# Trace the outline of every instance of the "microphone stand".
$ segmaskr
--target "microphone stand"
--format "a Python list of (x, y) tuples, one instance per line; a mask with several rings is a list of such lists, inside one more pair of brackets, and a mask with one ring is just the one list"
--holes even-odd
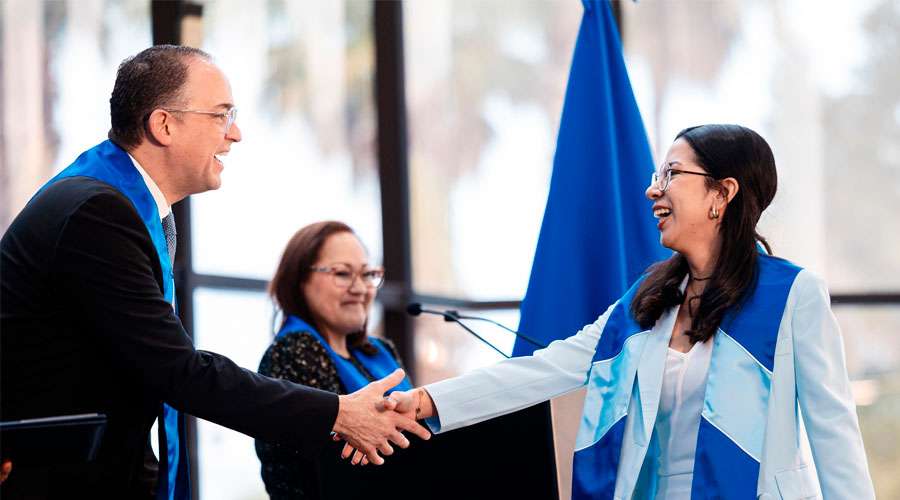
[(493, 324), (508, 331), (540, 348), (545, 348), (548, 346), (527, 335), (511, 329), (500, 323), (490, 319), (481, 317), (461, 315), (455, 310), (446, 310), (444, 314), (445, 321), (458, 321), (462, 319), (485, 321)]
[(488, 341), (479, 335), (477, 333), (460, 321), (458, 317), (452, 314), (456, 311), (447, 311), (444, 317), (445, 322), (454, 322), (454, 321), (467, 331), (499, 353), (506, 358), (510, 358), (510, 356), (505, 353)]
[(465, 316), (461, 315), (455, 310), (451, 310), (441, 311), (423, 308), (421, 303), (409, 303), (406, 309), (407, 313), (412, 316), (417, 316), (424, 312), (425, 313), (439, 315), (443, 317), (445, 322), (455, 322), (467, 331), (499, 353), (506, 358), (511, 358), (498, 348), (471, 329), (460, 320), (465, 319), (485, 321), (489, 322), (506, 330), (541, 348), (546, 348), (547, 346), (533, 339), (528, 336), (515, 331), (491, 319), (472, 316)]
[(443, 317), (446, 322), (455, 322), (478, 339), (492, 348), (506, 358), (510, 357), (502, 351), (464, 324), (458, 319), (458, 314), (454, 311), (440, 311), (423, 308), (420, 303), (409, 303), (406, 309), (407, 314), (411, 316), (417, 316), (424, 312), (425, 313), (438, 315)]

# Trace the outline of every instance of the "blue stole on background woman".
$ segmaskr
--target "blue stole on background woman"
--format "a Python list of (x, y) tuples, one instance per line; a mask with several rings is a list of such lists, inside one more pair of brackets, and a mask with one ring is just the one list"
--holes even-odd
[[(755, 499), (761, 458), (776, 342), (787, 298), (799, 268), (781, 259), (760, 255), (757, 260), (758, 281), (747, 300), (728, 309), (714, 338), (704, 402), (697, 439), (691, 499)], [(624, 457), (622, 442), (635, 437), (624, 433), (630, 405), (639, 415), (649, 409), (655, 416), (656, 408), (641, 408), (641, 394), (641, 357), (647, 355), (645, 348), (659, 343), (648, 335), (667, 335), (671, 332), (652, 332), (641, 327), (631, 315), (631, 303), (640, 280), (620, 300), (608, 317), (596, 350), (576, 444), (573, 468), (573, 499), (613, 499), (621, 458), (630, 461), (622, 464), (622, 474), (635, 480), (634, 499), (653, 499), (656, 490), (658, 458), (658, 446), (651, 428), (656, 422), (634, 414), (633, 430), (653, 439), (646, 440), (646, 455)], [(632, 491), (618, 492), (631, 498)]]
[[(163, 277), (163, 292), (165, 299), (175, 305), (174, 279), (166, 241), (156, 201), (129, 156), (124, 150), (107, 140), (82, 154), (71, 164), (42, 187), (41, 191), (56, 181), (68, 177), (82, 176), (95, 179), (110, 185), (130, 200), (144, 222), (158, 255)], [(165, 427), (165, 438), (166, 454), (160, 453), (160, 472), (167, 470), (168, 474), (160, 474), (160, 481), (157, 487), (157, 499), (190, 500), (189, 470), (183, 416), (180, 412), (164, 404), (164, 422), (158, 422)]]
[[(353, 363), (336, 353), (319, 333), (309, 323), (298, 317), (288, 314), (284, 325), (276, 336), (276, 341), (288, 333), (295, 332), (307, 332), (314, 336), (326, 349), (336, 368), (339, 376), (348, 393), (352, 393), (366, 386), (370, 381)], [(349, 348), (351, 354), (369, 373), (376, 380), (383, 378), (399, 368), (399, 364), (379, 340), (369, 336), (369, 340), (379, 349), (377, 353), (370, 355), (353, 348)], [(413, 389), (407, 377), (391, 390), (404, 391)]]

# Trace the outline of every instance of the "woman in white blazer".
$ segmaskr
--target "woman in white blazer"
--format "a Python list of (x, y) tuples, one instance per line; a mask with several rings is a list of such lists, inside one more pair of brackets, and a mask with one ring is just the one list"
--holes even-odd
[[(752, 130), (734, 125), (705, 125), (680, 131), (646, 192), (658, 221), (661, 243), (675, 252), (671, 258), (656, 264), (591, 326), (528, 357), (510, 359), (472, 373), (408, 391), (392, 393), (383, 404), (400, 412), (427, 418), (434, 432), (442, 432), (498, 416), (588, 385), (574, 460), (573, 498), (658, 499), (807, 499), (874, 499), (874, 495), (845, 365), (842, 340), (823, 279), (786, 261), (770, 256), (769, 244), (754, 230), (761, 214), (773, 199), (777, 184), (774, 158), (766, 141)], [(801, 452), (800, 421), (801, 412), (818, 474), (813, 473)], [(353, 462), (365, 459), (356, 453)]]

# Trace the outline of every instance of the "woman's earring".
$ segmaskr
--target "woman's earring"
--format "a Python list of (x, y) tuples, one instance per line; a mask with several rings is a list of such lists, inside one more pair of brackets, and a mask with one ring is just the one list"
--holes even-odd
[(718, 219), (720, 214), (719, 213), (719, 212), (715, 206), (714, 205), (711, 209), (711, 219)]

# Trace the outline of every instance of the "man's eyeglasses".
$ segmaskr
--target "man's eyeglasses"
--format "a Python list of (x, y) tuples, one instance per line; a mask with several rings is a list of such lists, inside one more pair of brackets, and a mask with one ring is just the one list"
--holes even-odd
[(351, 267), (343, 265), (330, 266), (332, 267), (320, 266), (314, 266), (309, 269), (316, 271), (325, 272), (332, 275), (335, 286), (342, 288), (350, 288), (358, 276), (364, 285), (369, 288), (378, 288), (383, 284), (385, 272), (384, 268), (364, 268), (359, 271), (355, 271)]
[(228, 134), (236, 118), (237, 109), (236, 107), (232, 107), (225, 112), (220, 112), (196, 110), (180, 109), (182, 110), (168, 109), (163, 110), (172, 113), (176, 112), (181, 113), (189, 113), (204, 114), (217, 117), (221, 120), (224, 120), (225, 126), (224, 134)]
[(672, 175), (677, 174), (687, 174), (704, 176), (714, 178), (714, 176), (710, 174), (701, 172), (695, 172), (676, 169), (672, 169), (668, 163), (664, 163), (660, 166), (658, 171), (652, 174), (651, 183), (656, 185), (660, 191), (666, 191), (671, 180)]

